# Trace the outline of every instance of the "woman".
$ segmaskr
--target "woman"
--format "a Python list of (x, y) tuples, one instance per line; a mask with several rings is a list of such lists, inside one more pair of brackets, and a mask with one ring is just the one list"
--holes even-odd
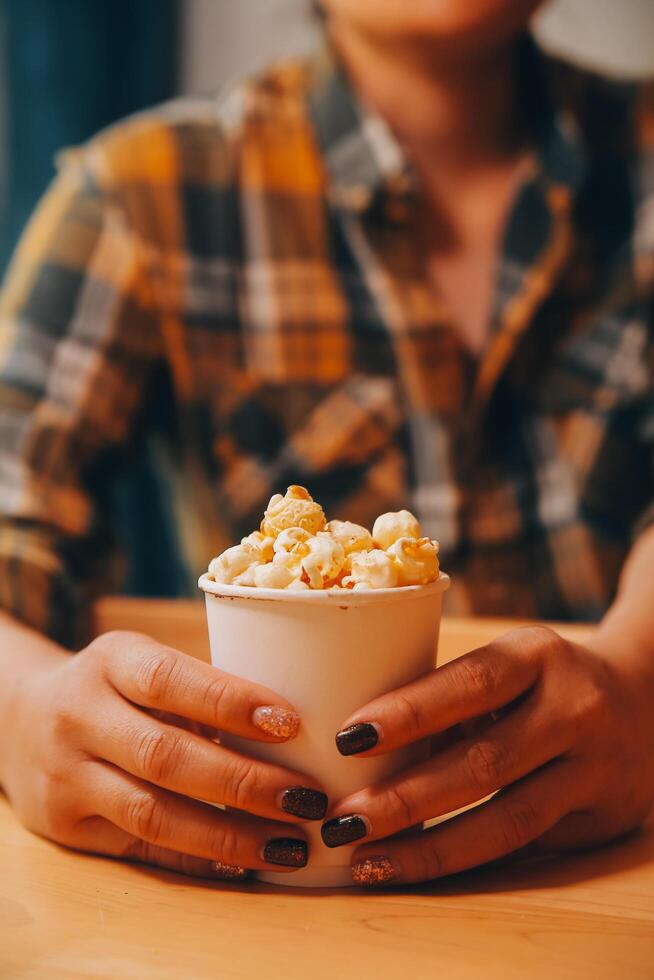
[[(362, 521), (410, 502), (442, 547), (444, 565), (457, 583), (449, 609), (533, 617), (601, 620), (589, 645), (571, 645), (545, 626), (519, 629), (346, 718), (337, 742), (343, 753), (379, 753), (443, 732), (434, 759), (384, 785), (331, 804), (326, 842), (361, 840), (352, 871), (360, 883), (424, 880), (497, 858), (530, 843), (557, 848), (587, 846), (637, 827), (654, 800), (652, 695), (654, 691), (654, 533), (649, 529), (653, 419), (651, 348), (654, 237), (651, 120), (642, 93), (547, 63), (523, 36), (537, 0), (414, 0), (325, 0), (324, 11), (335, 57), (278, 69), (216, 102), (177, 104), (124, 123), (70, 157), (24, 240), (5, 289), (1, 351), (1, 486), (0, 780), (20, 818), (34, 830), (71, 847), (139, 860), (194, 874), (242, 878), (248, 869), (301, 866), (308, 850), (298, 819), (323, 819), (327, 804), (318, 784), (305, 776), (235, 756), (205, 737), (216, 728), (263, 740), (293, 738), (301, 719), (274, 693), (224, 675), (139, 635), (102, 635), (73, 658), (63, 649), (80, 642), (84, 607), (106, 566), (105, 489), (144, 418), (164, 419), (195, 489), (185, 534), (196, 570), (229, 539), (251, 527), (272, 489), (306, 483), (334, 516)], [(500, 790), (491, 801), (437, 829), (395, 838), (405, 828)], [(243, 812), (219, 812), (198, 800), (224, 803)], [(172, 382), (173, 394), (161, 396), (161, 376)]]

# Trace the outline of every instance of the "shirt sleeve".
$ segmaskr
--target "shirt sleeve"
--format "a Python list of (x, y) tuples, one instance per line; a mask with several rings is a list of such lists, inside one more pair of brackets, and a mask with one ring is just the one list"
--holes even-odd
[(652, 406), (651, 411), (647, 414), (640, 433), (647, 439), (647, 445), (650, 461), (649, 483), (650, 489), (650, 501), (646, 505), (644, 509), (638, 516), (631, 530), (632, 545), (636, 543), (640, 537), (654, 525), (654, 401), (654, 391), (651, 397)]
[(69, 156), (33, 218), (19, 246), (6, 279), (0, 303), (0, 607), (71, 649), (84, 640), (87, 604), (106, 576), (111, 550), (102, 498), (102, 479), (126, 448), (149, 375), (160, 354), (158, 321), (149, 290), (141, 246), (116, 195), (101, 189), (80, 154)]

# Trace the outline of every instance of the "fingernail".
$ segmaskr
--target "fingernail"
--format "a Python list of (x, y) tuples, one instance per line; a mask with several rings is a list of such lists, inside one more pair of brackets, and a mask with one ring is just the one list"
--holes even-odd
[(398, 874), (393, 864), (387, 857), (381, 856), (373, 856), (353, 865), (351, 869), (352, 879), (356, 885), (372, 886), (390, 883), (398, 878)]
[(213, 862), (212, 866), (214, 873), (218, 878), (226, 880), (242, 880), (247, 878), (250, 873), (249, 869), (243, 867), (230, 865), (219, 862)]
[(295, 712), (280, 706), (261, 706), (254, 710), (252, 717), (253, 724), (266, 734), (283, 739), (292, 739), (297, 735), (300, 725), (300, 716)]
[(305, 820), (320, 820), (324, 818), (328, 805), (328, 798), (324, 793), (301, 786), (294, 786), (284, 791), (281, 798), (281, 809), (287, 813)]
[(369, 750), (378, 744), (379, 738), (379, 731), (376, 725), (369, 723), (361, 723), (349, 727), (340, 731), (336, 736), (336, 744), (340, 753), (345, 756), (351, 756)]
[(268, 863), (292, 867), (303, 867), (307, 864), (308, 856), (308, 848), (305, 840), (290, 838), (276, 838), (269, 841), (264, 848), (263, 857)]
[(360, 839), (369, 833), (369, 827), (366, 820), (360, 816), (351, 814), (332, 819), (323, 824), (321, 831), (322, 838), (327, 847), (334, 848)]

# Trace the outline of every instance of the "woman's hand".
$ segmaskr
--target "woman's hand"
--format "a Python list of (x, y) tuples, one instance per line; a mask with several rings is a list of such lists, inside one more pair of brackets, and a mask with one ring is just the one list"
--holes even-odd
[[(348, 720), (337, 741), (343, 754), (379, 755), (479, 718), (477, 731), (444, 744), (428, 761), (339, 802), (323, 827), (323, 837), (332, 847), (358, 839), (368, 842), (354, 853), (353, 876), (358, 883), (415, 882), (446, 875), (502, 857), (532, 842), (558, 850), (588, 846), (616, 837), (640, 825), (654, 802), (654, 685), (624, 664), (567, 641), (546, 627), (520, 628), (405, 687), (367, 705)], [(490, 800), (432, 829), (391, 838), (407, 828), (481, 800), (499, 790)]]
[[(295, 772), (263, 763), (230, 751), (199, 732), (223, 730), (258, 741), (279, 742), (295, 736), (300, 722), (291, 705), (264, 687), (240, 680), (138, 634), (114, 633), (102, 636), (77, 656), (61, 656), (18, 686), (7, 721), (13, 734), (2, 756), (3, 787), (20, 818), (33, 831), (72, 848), (128, 858), (195, 875), (232, 878), (244, 877), (247, 869), (290, 870), (305, 865), (307, 857), (305, 834), (290, 821), (322, 818), (328, 802), (315, 781)], [(247, 813), (225, 812), (207, 804), (218, 803)]]

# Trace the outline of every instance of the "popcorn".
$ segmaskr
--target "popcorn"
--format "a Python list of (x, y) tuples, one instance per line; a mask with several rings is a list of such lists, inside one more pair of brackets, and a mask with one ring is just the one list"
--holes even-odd
[(323, 510), (303, 487), (290, 486), (284, 496), (277, 494), (271, 498), (258, 531), (253, 532), (211, 562), (208, 573), (217, 583), (256, 588), (296, 591), (326, 590), (357, 591), (423, 585), (437, 580), (439, 575), (438, 543), (422, 535), (419, 522), (408, 510), (383, 514), (375, 522), (372, 534), (364, 527), (353, 522), (336, 520), (327, 523)]
[(308, 543), (313, 536), (303, 529), (298, 527), (286, 529), (280, 533), (274, 543), (274, 552), (273, 563), (291, 573), (292, 578), (302, 577), (302, 559), (308, 554), (309, 548)]
[(267, 588), (284, 589), (290, 586), (295, 579), (294, 571), (282, 564), (274, 561), (267, 564), (259, 565), (253, 570), (253, 585), (259, 588)]
[(242, 575), (254, 564), (260, 562), (261, 553), (260, 548), (245, 539), (242, 543), (228, 549), (210, 563), (209, 572), (216, 582), (224, 584), (233, 584), (236, 578)]
[(303, 576), (302, 561), (304, 555), (293, 554), (284, 552), (275, 555), (272, 562), (276, 567), (283, 568), (290, 572), (293, 578), (299, 578)]
[(240, 586), (252, 587), (256, 585), (255, 576), (255, 572), (257, 568), (264, 567), (261, 563), (256, 562), (251, 565), (242, 573), (234, 578), (232, 584)]
[(312, 535), (324, 530), (326, 523), (326, 519), (321, 506), (313, 500), (308, 492), (304, 488), (297, 486), (291, 486), (283, 497), (279, 494), (274, 495), (271, 499), (265, 512), (260, 530), (263, 535), (275, 538), (285, 529), (296, 527), (302, 528)]
[(425, 584), (436, 580), (439, 573), (438, 544), (425, 537), (417, 539), (410, 537), (402, 537), (395, 541), (386, 552), (393, 560), (398, 570), (399, 585), (404, 586)]
[(368, 530), (360, 525), (347, 521), (332, 520), (326, 526), (326, 531), (331, 534), (333, 538), (341, 544), (344, 550), (346, 557), (354, 552), (369, 551), (373, 550), (374, 544), (372, 536)]
[(241, 545), (248, 543), (259, 549), (261, 556), (261, 561), (265, 563), (271, 561), (273, 557), (274, 547), (274, 538), (264, 536), (261, 532), (256, 531), (241, 540)]
[(273, 544), (273, 550), (276, 555), (291, 555), (302, 557), (308, 553), (308, 549), (307, 542), (311, 539), (312, 535), (307, 531), (300, 527), (290, 527), (280, 532)]
[(375, 545), (384, 551), (391, 547), (401, 537), (420, 538), (422, 533), (419, 522), (412, 513), (406, 510), (401, 511), (385, 513), (377, 518), (374, 524), (372, 534)]
[(342, 545), (328, 532), (320, 532), (308, 541), (308, 553), (302, 560), (302, 567), (312, 589), (324, 589), (326, 584), (336, 579), (342, 569), (345, 559), (345, 553)]
[(376, 549), (371, 551), (355, 553), (351, 556), (351, 574), (343, 579), (343, 586), (352, 587), (356, 590), (367, 589), (393, 588), (398, 584), (399, 572), (396, 563), (384, 550)]

